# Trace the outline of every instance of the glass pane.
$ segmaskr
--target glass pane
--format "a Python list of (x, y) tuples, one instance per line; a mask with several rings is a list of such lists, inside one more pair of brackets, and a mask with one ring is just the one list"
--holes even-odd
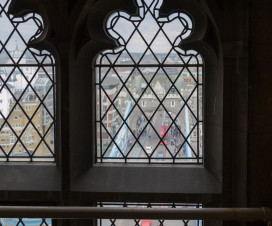
[(98, 124), (97, 129), (98, 140), (97, 151), (97, 162), (167, 163), (202, 163), (202, 134), (200, 139), (199, 126), (202, 121), (202, 111), (203, 61), (199, 53), (192, 51), (184, 51), (178, 45), (193, 32), (193, 19), (183, 13), (173, 13), (166, 17), (159, 17), (160, 0), (137, 1), (139, 9), (139, 16), (131, 16), (123, 12), (115, 12), (109, 18), (106, 24), (106, 32), (117, 41), (119, 48), (114, 50), (107, 50), (100, 53), (96, 61), (95, 67), (97, 83), (97, 120)]
[(40, 16), (34, 13), (29, 14), (23, 17), (19, 17), (15, 18), (7, 13), (10, 0), (2, 0), (0, 6), (0, 161), (54, 161), (55, 125), (55, 90), (56, 86), (55, 79), (55, 63), (52, 55), (46, 51), (38, 51), (28, 47), (28, 42), (34, 40), (40, 35), (44, 28), (42, 20)]
[[(154, 225), (159, 226), (202, 226), (202, 220), (162, 220), (140, 219), (98, 219), (97, 221), (97, 225), (100, 226), (121, 226), (125, 225), (132, 226), (150, 226)], [(202, 205), (198, 204), (194, 204), (172, 203), (99, 203), (98, 206), (103, 207), (109, 207), (124, 208), (128, 207), (133, 208), (202, 208)]]
[(21, 219), (11, 218), (0, 218), (0, 225), (7, 226), (13, 226), (17, 225), (26, 226), (52, 226), (52, 220), (50, 219), (33, 219), (25, 218)]

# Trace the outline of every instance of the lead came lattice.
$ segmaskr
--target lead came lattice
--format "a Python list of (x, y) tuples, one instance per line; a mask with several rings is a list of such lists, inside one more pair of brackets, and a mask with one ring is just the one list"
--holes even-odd
[(202, 163), (202, 145), (203, 141), (202, 122), (203, 59), (197, 51), (184, 51), (178, 45), (193, 32), (193, 21), (190, 16), (182, 12), (177, 12), (165, 17), (159, 17), (159, 10), (162, 4), (162, 0), (138, 0), (139, 16), (132, 16), (120, 11), (114, 13), (107, 19), (106, 30), (109, 35), (117, 41), (119, 48), (112, 50), (107, 50), (100, 53), (96, 60), (97, 116), (97, 162), (168, 163)]
[(33, 12), (22, 17), (14, 17), (7, 13), (11, 0), (0, 0), (0, 161), (55, 161), (54, 147), (55, 139), (55, 76), (55, 63), (52, 54), (46, 51), (38, 51), (28, 46), (29, 42), (35, 39), (44, 31), (44, 27), (41, 17)]
[[(139, 219), (129, 219), (131, 220), (125, 219), (98, 219), (97, 221), (97, 225), (100, 226), (124, 226), (122, 225), (129, 226), (147, 226), (151, 225), (162, 226), (202, 226), (202, 220), (165, 220), (161, 219), (161, 220)], [(98, 206), (102, 207), (131, 208), (202, 208), (202, 204), (194, 204), (172, 203), (134, 203), (128, 202), (112, 203), (100, 202), (102, 203), (98, 203)]]
[(25, 218), (21, 219), (11, 218), (0, 218), (0, 226), (34, 226), (52, 226), (52, 220), (50, 219), (33, 219)]

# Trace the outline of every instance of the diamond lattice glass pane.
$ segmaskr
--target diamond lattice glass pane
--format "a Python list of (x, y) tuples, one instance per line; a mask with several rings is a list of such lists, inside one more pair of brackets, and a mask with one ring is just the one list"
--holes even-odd
[(14, 27), (10, 26), (10, 22), (8, 16), (7, 17), (6, 13), (2, 12), (1, 15), (1, 23), (3, 24), (1, 30), (2, 31), (1, 34), (0, 39), (1, 43), (6, 43), (7, 40), (10, 34), (13, 30), (13, 28)]
[(151, 13), (148, 12), (145, 16), (144, 20), (142, 21), (138, 27), (138, 28), (140, 32), (143, 36), (147, 43), (148, 44), (150, 44), (154, 37), (158, 32), (160, 28), (159, 29), (159, 25), (156, 22), (155, 18), (153, 17)]
[[(160, 219), (162, 220), (140, 219), (98, 219), (97, 221), (97, 225), (100, 226), (120, 226), (124, 225), (133, 226), (148, 226), (152, 225), (161, 226), (202, 226), (203, 224), (202, 220), (166, 220)], [(99, 203), (98, 206), (103, 207), (127, 208), (161, 208), (159, 209), (166, 208), (202, 208), (202, 205), (194, 204), (171, 203), (170, 203)]]
[[(97, 148), (97, 160), (103, 162), (103, 158), (109, 162), (166, 163), (187, 162), (201, 162), (202, 150), (200, 156), (200, 140), (199, 125), (202, 121), (203, 69), (203, 61), (199, 53), (190, 50), (184, 51), (178, 45), (193, 32), (193, 21), (189, 16), (183, 13), (173, 13), (165, 17), (159, 17), (159, 7), (162, 3), (157, 0), (136, 1), (139, 8), (139, 15), (133, 16), (123, 12), (115, 12), (108, 17), (105, 30), (118, 43), (119, 48), (112, 50), (107, 50), (100, 53), (96, 61), (95, 70), (96, 74), (97, 108), (96, 121), (100, 124), (97, 128), (98, 141)], [(197, 131), (196, 137), (191, 137), (195, 132), (195, 127)]]
[[(100, 139), (102, 140), (102, 143), (99, 145), (101, 145), (102, 155), (106, 157), (109, 157), (110, 155), (110, 150), (112, 150), (114, 143), (112, 140), (112, 138), (107, 130), (105, 129), (104, 124), (100, 124), (101, 128), (100, 129), (101, 133), (100, 136), (104, 139)], [(115, 132), (114, 134), (116, 134)]]
[(124, 50), (119, 50), (121, 51), (117, 54), (113, 55), (112, 54), (110, 60), (112, 63), (113, 64), (117, 65), (130, 64), (134, 62), (134, 60), (132, 56), (130, 56), (128, 52)]
[[(134, 56), (134, 53), (138, 53), (135, 58), (133, 57), (135, 61), (137, 62), (138, 55), (142, 56), (146, 51), (147, 49), (147, 45), (144, 41), (144, 39), (140, 36), (139, 32), (136, 31), (132, 36), (128, 43), (127, 44), (127, 51), (133, 55), (131, 56)], [(134, 44), (137, 43), (137, 45)]]
[(155, 54), (149, 50), (148, 50), (141, 59), (140, 64), (144, 64), (142, 65), (149, 64), (158, 64), (159, 62), (159, 61)]
[(28, 46), (28, 42), (37, 38), (44, 29), (43, 23), (41, 17), (33, 12), (22, 17), (14, 17), (6, 12), (11, 1), (5, 0), (1, 0), (0, 5), (0, 105), (0, 146), (1, 144), (0, 159), (3, 161), (34, 161), (36, 157), (42, 161), (54, 161), (54, 143), (55, 104), (55, 62), (53, 56), (49, 52), (32, 49)]
[(54, 152), (55, 139), (54, 135), (55, 127), (54, 129), (54, 125), (53, 123), (49, 125), (48, 124), (47, 129), (45, 126), (45, 128), (42, 132), (41, 134), (44, 136), (45, 136), (44, 142), (46, 143), (51, 152)]
[(152, 52), (156, 55), (160, 62), (160, 63), (164, 62), (167, 56), (171, 50), (172, 49), (172, 45), (171, 45), (167, 35), (161, 31), (160, 31), (155, 38), (155, 39), (152, 43), (150, 47)]
[(49, 159), (53, 158), (54, 154), (50, 148), (50, 147), (46, 142), (42, 141), (41, 142), (34, 152), (33, 153), (34, 159), (35, 157), (38, 158), (43, 158), (41, 157), (45, 156)]
[(13, 218), (0, 218), (0, 225), (7, 226), (13, 226), (17, 225), (26, 226), (32, 225), (39, 226), (52, 226), (52, 220), (50, 219), (35, 219), (25, 218), (21, 219)]
[(133, 162), (136, 163), (140, 162), (143, 163), (148, 163), (148, 158), (147, 154), (148, 155), (145, 151), (143, 147), (138, 143), (130, 150), (130, 151), (128, 155), (127, 156), (128, 160), (126, 161), (133, 163)]

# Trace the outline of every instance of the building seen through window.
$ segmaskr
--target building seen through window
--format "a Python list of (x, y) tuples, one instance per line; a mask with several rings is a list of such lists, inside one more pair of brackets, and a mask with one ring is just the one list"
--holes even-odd
[(30, 219), (26, 218), (22, 219), (10, 218), (0, 218), (0, 226), (52, 226), (52, 220), (50, 219)]
[(137, 0), (138, 15), (130, 15), (124, 12), (118, 11), (108, 17), (106, 23), (106, 33), (117, 42), (118, 48), (101, 52), (95, 61), (97, 104), (96, 114), (97, 130), (97, 162), (171, 163), (203, 163), (203, 121), (202, 114), (203, 104), (202, 100), (203, 88), (204, 65), (203, 60), (199, 53), (195, 51), (184, 51), (180, 46), (184, 40), (194, 32), (194, 21), (189, 14), (182, 12), (176, 12), (167, 16), (159, 17), (159, 11), (163, 0)]
[(44, 26), (40, 16), (34, 13), (31, 13), (23, 17), (16, 18), (7, 13), (11, 0), (1, 0), (0, 5), (0, 103), (0, 161), (54, 161), (55, 125), (55, 64), (53, 56), (48, 51), (38, 51), (29, 47), (28, 43), (36, 38), (43, 32)]
[[(97, 221), (97, 225), (100, 226), (202, 226), (202, 221), (200, 220), (161, 220), (139, 219), (100, 219), (98, 220)], [(103, 202), (105, 203), (99, 203), (98, 206), (103, 207), (109, 207), (124, 208), (128, 207), (133, 208), (202, 208), (202, 206), (197, 204), (193, 204), (171, 203), (109, 203)]]

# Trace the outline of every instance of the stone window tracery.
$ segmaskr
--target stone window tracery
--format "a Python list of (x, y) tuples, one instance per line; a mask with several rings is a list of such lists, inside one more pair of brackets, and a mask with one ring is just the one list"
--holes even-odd
[[(47, 51), (39, 51), (29, 47), (29, 43), (38, 38), (44, 30), (44, 25), (40, 16), (35, 13), (30, 13), (22, 17), (15, 17), (9, 14), (8, 10), (11, 0), (0, 0), (0, 94), (2, 101), (0, 107), (3, 111), (0, 114), (1, 125), (0, 130), (5, 131), (7, 135), (14, 134), (14, 138), (8, 148), (3, 148), (0, 143), (0, 161), (55, 161), (55, 153), (54, 146), (50, 142), (55, 133), (55, 90), (56, 86), (55, 77), (55, 60), (51, 53)], [(15, 112), (21, 116), (16, 118), (17, 124), (14, 124)], [(44, 123), (43, 117), (47, 117), (46, 123)], [(19, 124), (21, 128), (17, 128)]]

